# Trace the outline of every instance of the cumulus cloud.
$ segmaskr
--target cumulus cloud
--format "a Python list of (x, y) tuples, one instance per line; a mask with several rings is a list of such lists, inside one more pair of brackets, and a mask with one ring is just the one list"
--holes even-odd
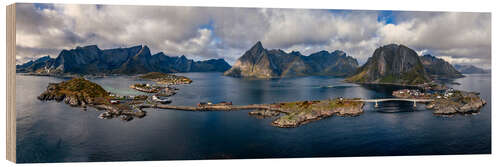
[(256, 42), (261, 40), (265, 47), (282, 49), (286, 51), (296, 50), (306, 55), (322, 50), (343, 50), (357, 59), (362, 65), (378, 46), (393, 43), (406, 44), (420, 53), (428, 53), (444, 58), (452, 63), (462, 63), (473, 62), (478, 65), (489, 67), (491, 56), (491, 15), (487, 13), (408, 12), (394, 12), (393, 22), (379, 21), (380, 12), (374, 11), (284, 9), (193, 7), (122, 6), (116, 5), (53, 5), (19, 4), (17, 8), (17, 54), (18, 62), (45, 55), (56, 56), (61, 49), (69, 49), (81, 45), (97, 44), (101, 48), (125, 47), (142, 44), (148, 45), (153, 52), (164, 52), (169, 55), (176, 56), (182, 55), (199, 60), (211, 58), (223, 58), (232, 63)]
[(469, 60), (482, 66), (490, 67), (491, 57), (491, 15), (488, 13), (467, 13), (445, 12), (402, 12), (399, 18), (400, 23), (396, 25), (392, 24), (384, 25), (379, 31), (383, 43), (389, 43), (393, 42), (405, 44), (417, 50), (426, 50), (430, 53), (436, 56), (445, 57), (453, 63), (463, 63), (468, 62), (463, 60)]
[(477, 58), (456, 58), (449, 56), (437, 56), (442, 59), (443, 59), (448, 62), (452, 64), (474, 64), (481, 63), (482, 61), (481, 59)]

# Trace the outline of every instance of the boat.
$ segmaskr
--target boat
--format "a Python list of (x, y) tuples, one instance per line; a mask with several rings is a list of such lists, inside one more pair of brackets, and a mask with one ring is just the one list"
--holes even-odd
[(102, 119), (110, 119), (114, 116), (110, 113), (108, 112), (105, 112), (101, 113), (98, 117)]
[(156, 102), (164, 104), (166, 103), (170, 103), (172, 101), (168, 98), (162, 98), (156, 95), (153, 95), (152, 98), (153, 101)]

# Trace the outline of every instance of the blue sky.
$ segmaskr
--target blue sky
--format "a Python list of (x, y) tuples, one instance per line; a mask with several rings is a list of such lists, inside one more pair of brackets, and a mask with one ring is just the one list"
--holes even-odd
[(394, 15), (398, 14), (396, 13), (398, 12), (388, 11), (379, 11), (378, 18), (377, 16), (377, 21), (378, 21), (385, 24), (398, 24), (395, 21)]
[(140, 45), (148, 45), (154, 53), (160, 51), (172, 56), (184, 55), (197, 60), (213, 58), (223, 58), (232, 63), (256, 42), (261, 41), (264, 47), (282, 49), (286, 51), (299, 51), (305, 55), (322, 50), (332, 51), (342, 50), (363, 64), (377, 47), (392, 43), (404, 44), (421, 54), (429, 53), (455, 64), (472, 64), (487, 68), (491, 67), (491, 13), (412, 12), (400, 11), (289, 9), (229, 8), (195, 7), (175, 7), (92, 5), (36, 4), (19, 4), (17, 12), (18, 19), (17, 44), (18, 52), (16, 56), (18, 63), (37, 57), (48, 55), (55, 57), (63, 49), (70, 49), (78, 46), (96, 44), (102, 49)]

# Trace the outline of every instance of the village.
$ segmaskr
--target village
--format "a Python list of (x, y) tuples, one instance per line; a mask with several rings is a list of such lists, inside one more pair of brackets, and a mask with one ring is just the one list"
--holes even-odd
[(485, 100), (479, 97), (479, 93), (475, 92), (470, 92), (458, 90), (451, 88), (446, 88), (446, 89), (423, 92), (417, 89), (405, 89), (393, 91), (392, 95), (399, 98), (408, 99), (425, 99), (430, 101), (426, 105), (426, 109), (432, 109), (434, 110), (433, 114), (438, 115), (468, 114), (473, 113), (477, 113), (482, 106), (486, 104)]
[(447, 89), (436, 91), (432, 91), (422, 92), (418, 89), (405, 89), (393, 91), (392, 94), (395, 97), (401, 98), (416, 99), (447, 99), (453, 96), (453, 95), (458, 92), (452, 88), (445, 88)]

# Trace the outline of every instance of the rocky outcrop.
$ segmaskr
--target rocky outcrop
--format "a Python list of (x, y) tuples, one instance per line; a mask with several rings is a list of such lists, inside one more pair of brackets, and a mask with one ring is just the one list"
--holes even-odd
[(487, 74), (491, 73), (491, 70), (488, 70), (484, 69), (471, 65), (460, 65), (456, 64), (458, 65), (454, 65), (456, 69), (462, 73), (463, 74)]
[(145, 117), (147, 112), (140, 109), (134, 109), (130, 108), (123, 110), (125, 109), (119, 109), (118, 107), (111, 105), (97, 105), (94, 107), (100, 110), (106, 110), (106, 112), (101, 113), (98, 118), (105, 119), (120, 118), (125, 121), (129, 121), (133, 120), (134, 117), (141, 118)]
[(97, 102), (96, 99), (99, 98), (103, 99), (107, 97), (108, 93), (102, 87), (83, 78), (75, 78), (70, 80), (59, 83), (50, 83), (47, 88), (42, 94), (37, 97), (39, 100), (46, 101), (54, 100), (60, 102), (62, 101), (72, 106), (81, 106), (92, 105)]
[(184, 76), (180, 76), (173, 74), (169, 74), (157, 72), (152, 72), (138, 76), (138, 78), (143, 79), (144, 79), (156, 82), (157, 84), (170, 85), (189, 84), (193, 83), (191, 82), (193, 81), (189, 78)]
[(278, 116), (280, 113), (278, 111), (268, 110), (255, 110), (250, 112), (247, 114), (261, 118), (272, 117)]
[(149, 47), (140, 45), (127, 48), (121, 48), (100, 50), (97, 45), (88, 45), (90, 46), (79, 47), (69, 50), (62, 50), (56, 58), (44, 57), (16, 66), (16, 72), (43, 74), (51, 74), (55, 75), (60, 74), (101, 75), (99, 74), (140, 74), (150, 72), (162, 72), (166, 73), (177, 72), (224, 72), (232, 67), (222, 59), (212, 59), (204, 61), (196, 61), (188, 59), (184, 56), (176, 57), (170, 57), (161, 52), (153, 55), (152, 56)]
[(259, 41), (249, 50), (244, 53), (236, 62), (233, 67), (224, 73), (226, 76), (257, 78), (277, 78), (299, 76), (317, 75), (340, 76), (345, 76), (353, 74), (358, 66), (357, 60), (349, 56), (348, 57), (344, 51), (336, 51), (332, 52), (322, 51), (305, 56), (300, 53), (295, 51), (288, 53), (278, 49), (269, 50), (264, 48), (261, 42)]
[(57, 83), (50, 83), (45, 91), (40, 95), (38, 97), (39, 100), (46, 101), (54, 100), (59, 102), (63, 102), (73, 107), (82, 107), (86, 108), (87, 106), (95, 108), (99, 110), (107, 110), (99, 115), (99, 117), (105, 119), (109, 119), (118, 117), (125, 121), (131, 121), (134, 117), (141, 118), (145, 116), (146, 112), (134, 106), (134, 101), (138, 100), (142, 104), (145, 98), (142, 99), (136, 98), (127, 103), (111, 104), (110, 100), (114, 98), (100, 86), (83, 78), (75, 78), (70, 80)]
[(424, 67), (427, 74), (434, 78), (443, 79), (452, 79), (464, 77), (461, 73), (454, 68), (451, 64), (440, 58), (435, 57), (429, 54), (424, 55), (419, 57)]
[(272, 125), (275, 126), (285, 128), (296, 127), (308, 123), (312, 121), (321, 119), (335, 115), (340, 116), (357, 116), (363, 113), (364, 102), (356, 101), (352, 101), (352, 99), (333, 99), (335, 100), (313, 101), (307, 101), (287, 103), (281, 103), (280, 106), (281, 110), (285, 111), (286, 115), (280, 117), (272, 122)]
[(454, 91), (449, 97), (436, 99), (432, 102), (426, 105), (426, 109), (434, 109), (434, 114), (439, 115), (446, 115), (459, 114), (472, 113), (479, 112), (482, 107), (486, 104), (486, 101), (481, 98), (475, 93), (471, 92), (459, 91)]
[(347, 78), (346, 81), (350, 82), (361, 83), (386, 84), (411, 85), (420, 85), (431, 81), (430, 77), (425, 70), (423, 65), (419, 57), (415, 51), (403, 45), (389, 44), (391, 45), (386, 45), (375, 50), (373, 54), (361, 68), (359, 68), (355, 74)]

